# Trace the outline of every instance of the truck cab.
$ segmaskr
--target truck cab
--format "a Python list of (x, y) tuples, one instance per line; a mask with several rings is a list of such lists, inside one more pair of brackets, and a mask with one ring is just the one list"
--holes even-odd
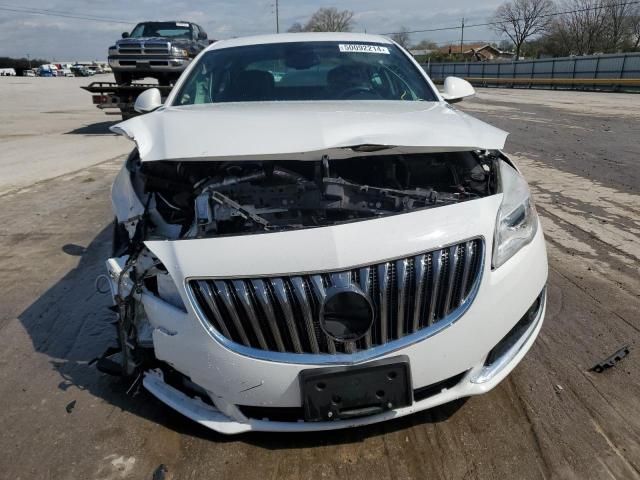
[(209, 45), (207, 33), (198, 24), (182, 21), (156, 21), (139, 23), (131, 32), (124, 32), (121, 39), (108, 49), (108, 62), (114, 74), (116, 82), (121, 85), (130, 83), (134, 80), (150, 77), (155, 78), (163, 85), (170, 85), (174, 83), (190, 62), (198, 53)]

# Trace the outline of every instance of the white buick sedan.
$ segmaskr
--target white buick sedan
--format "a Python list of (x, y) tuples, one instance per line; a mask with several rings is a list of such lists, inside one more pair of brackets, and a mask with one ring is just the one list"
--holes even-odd
[(112, 130), (135, 141), (135, 147), (113, 184), (112, 199), (115, 216), (113, 256), (106, 262), (117, 312), (120, 348), (108, 350), (98, 364), (102, 370), (142, 379), (144, 387), (163, 402), (197, 422), (219, 432), (328, 430), (389, 420), (492, 389), (521, 361), (539, 333), (545, 312), (547, 260), (543, 235), (526, 180), (502, 150), (507, 134), (450, 106), (475, 91), (464, 79), (448, 78), (441, 94), (413, 58), (390, 39), (375, 35), (310, 33), (252, 37), (217, 42), (200, 54), (183, 74), (164, 104), (155, 88), (141, 94), (135, 108), (145, 114), (116, 125)]

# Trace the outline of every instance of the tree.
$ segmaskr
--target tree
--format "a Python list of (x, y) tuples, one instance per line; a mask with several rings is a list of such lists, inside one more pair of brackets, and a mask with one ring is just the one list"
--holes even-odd
[(640, 47), (640, 7), (637, 7), (633, 13), (629, 18), (630, 37), (632, 48), (636, 50)]
[(14, 68), (19, 76), (22, 75), (23, 70), (26, 70), (30, 68), (36, 68), (44, 64), (48, 64), (51, 62), (47, 59), (27, 58), (20, 58), (0, 57), (0, 68)]
[(629, 39), (630, 35), (630, 26), (629, 22), (630, 18), (634, 12), (634, 6), (630, 2), (617, 0), (603, 0), (605, 12), (605, 21), (602, 40), (603, 51), (613, 53), (622, 50)]
[(316, 11), (305, 25), (302, 30), (310, 32), (350, 32), (353, 26), (353, 19), (354, 13), (349, 10), (340, 11), (334, 7), (329, 8), (321, 8)]
[(514, 47), (514, 44), (510, 40), (504, 39), (498, 43), (497, 48), (502, 51), (505, 52), (511, 52)]
[(410, 40), (410, 35), (407, 28), (403, 26), (400, 31), (395, 33), (390, 36), (390, 38), (404, 48), (408, 48)]
[(421, 50), (436, 50), (438, 47), (437, 43), (434, 42), (429, 40), (423, 40), (413, 46), (412, 49)]
[(298, 22), (296, 22), (292, 24), (287, 31), (287, 32), (292, 33), (297, 33), (302, 32), (304, 31), (304, 27)]
[(505, 34), (514, 44), (516, 58), (519, 58), (523, 45), (527, 39), (546, 32), (551, 22), (551, 15), (554, 11), (554, 3), (550, 0), (513, 0), (505, 3), (498, 7), (491, 20), (492, 24), (491, 28), (499, 34)]
[(581, 55), (586, 55), (604, 51), (605, 47), (604, 43), (605, 31), (607, 27), (607, 11), (603, 0), (565, 0), (562, 4), (562, 9), (566, 12), (560, 16), (557, 25), (560, 34), (568, 46), (572, 54)]
[(528, 42), (525, 49), (530, 56), (538, 58), (543, 57), (562, 57), (571, 55), (570, 43), (567, 38), (561, 27), (558, 19), (556, 17), (546, 33), (533, 41)]

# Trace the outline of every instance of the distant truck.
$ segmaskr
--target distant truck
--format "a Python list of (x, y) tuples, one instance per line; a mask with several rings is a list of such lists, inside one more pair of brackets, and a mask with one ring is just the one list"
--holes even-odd
[(58, 73), (58, 69), (56, 65), (52, 64), (44, 64), (39, 67), (37, 72), (38, 76), (43, 77), (54, 77), (58, 76), (57, 71)]
[(82, 77), (86, 77), (91, 76), (95, 73), (85, 66), (76, 64), (71, 67), (71, 69), (70, 69), (74, 76)]
[(192, 22), (180, 21), (140, 22), (130, 33), (124, 32), (121, 39), (108, 49), (108, 63), (112, 70), (117, 84), (122, 85), (129, 85), (135, 80), (149, 77), (157, 79), (160, 85), (171, 85), (176, 81), (192, 59), (202, 50), (210, 44), (207, 34), (201, 27)]

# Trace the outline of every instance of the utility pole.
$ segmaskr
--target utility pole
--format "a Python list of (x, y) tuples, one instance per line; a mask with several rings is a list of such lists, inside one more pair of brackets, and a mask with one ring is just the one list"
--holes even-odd
[(461, 55), (463, 52), (464, 33), (464, 16), (462, 19), (461, 27), (461, 31), (460, 50)]
[(275, 0), (275, 7), (276, 25), (276, 33), (279, 33), (279, 0)]
[(32, 67), (31, 66), (30, 54), (27, 54), (27, 57), (29, 65), (29, 69), (30, 71)]

